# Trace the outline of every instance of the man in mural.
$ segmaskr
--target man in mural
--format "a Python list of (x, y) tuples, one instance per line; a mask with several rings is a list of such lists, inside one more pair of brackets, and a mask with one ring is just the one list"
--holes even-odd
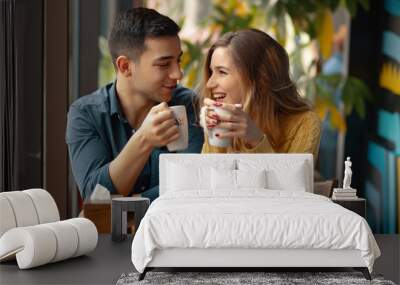
[(89, 198), (96, 186), (100, 185), (112, 193), (121, 194), (126, 196), (139, 194), (154, 200), (158, 195), (158, 162), (160, 153), (168, 152), (166, 145), (180, 137), (175, 118), (169, 106), (184, 105), (187, 113), (189, 129), (189, 147), (182, 152), (200, 152), (203, 142), (203, 132), (197, 125), (193, 106), (194, 94), (189, 90), (176, 84), (182, 77), (180, 66), (180, 59), (182, 52), (178, 35), (179, 26), (169, 18), (151, 9), (141, 8), (134, 8), (120, 14), (116, 19), (109, 37), (109, 47), (116, 73), (116, 80), (91, 94), (80, 98), (72, 104), (69, 111), (66, 138), (73, 173), (83, 199)]

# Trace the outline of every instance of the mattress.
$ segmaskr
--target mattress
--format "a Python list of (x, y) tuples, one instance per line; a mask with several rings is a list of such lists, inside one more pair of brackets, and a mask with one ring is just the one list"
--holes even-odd
[(176, 248), (183, 249), (230, 249), (240, 248), (251, 249), (307, 249), (358, 250), (371, 273), (374, 261), (381, 254), (370, 228), (364, 218), (334, 203), (328, 198), (307, 192), (258, 189), (242, 189), (238, 191), (231, 191), (227, 189), (216, 192), (192, 191), (169, 192), (161, 196), (153, 202), (139, 226), (132, 244), (132, 261), (135, 267), (139, 272), (143, 272), (148, 263), (153, 259), (155, 250)]

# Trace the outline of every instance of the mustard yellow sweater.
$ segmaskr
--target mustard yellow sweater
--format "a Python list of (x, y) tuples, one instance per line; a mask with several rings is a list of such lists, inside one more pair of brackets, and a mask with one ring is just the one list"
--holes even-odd
[(251, 149), (244, 147), (238, 151), (234, 151), (231, 147), (226, 148), (216, 147), (209, 144), (207, 135), (205, 135), (205, 141), (202, 149), (202, 153), (231, 153), (235, 152), (244, 153), (313, 153), (315, 162), (318, 154), (321, 132), (321, 122), (317, 114), (311, 111), (307, 111), (299, 114), (293, 115), (285, 119), (282, 123), (284, 138), (282, 145), (274, 149), (269, 142), (266, 135), (257, 146)]

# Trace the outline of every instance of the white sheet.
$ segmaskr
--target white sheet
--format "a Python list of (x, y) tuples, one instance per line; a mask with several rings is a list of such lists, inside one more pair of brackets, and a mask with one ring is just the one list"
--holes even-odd
[(238, 191), (231, 191), (227, 190), (208, 195), (203, 192), (196, 191), (174, 192), (166, 193), (153, 202), (141, 223), (137, 231), (132, 244), (132, 261), (136, 269), (141, 273), (152, 259), (154, 249), (175, 248), (241, 248), (340, 249), (359, 249), (371, 273), (374, 261), (380, 255), (380, 251), (365, 219), (354, 213), (332, 202), (327, 198), (306, 192), (290, 191), (271, 191), (259, 189), (250, 189)]

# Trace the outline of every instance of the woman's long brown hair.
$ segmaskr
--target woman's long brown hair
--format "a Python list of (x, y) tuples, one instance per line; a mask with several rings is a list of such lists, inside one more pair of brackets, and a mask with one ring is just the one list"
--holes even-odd
[[(259, 30), (253, 29), (245, 29), (234, 32), (230, 32), (222, 36), (209, 50), (205, 61), (203, 78), (201, 86), (200, 97), (201, 105), (205, 97), (212, 98), (210, 90), (206, 88), (206, 84), (212, 73), (210, 66), (212, 56), (214, 51), (220, 47), (226, 47), (231, 55), (236, 68), (237, 68), (248, 91), (243, 100), (243, 108), (255, 122), (260, 129), (266, 134), (273, 148), (279, 147), (282, 143), (283, 131), (281, 125), (282, 118), (310, 110), (311, 108), (307, 101), (300, 96), (295, 85), (291, 80), (289, 74), (289, 61), (288, 54), (282, 46), (267, 34)], [(234, 149), (239, 150), (244, 142), (240, 140), (234, 140)]]

